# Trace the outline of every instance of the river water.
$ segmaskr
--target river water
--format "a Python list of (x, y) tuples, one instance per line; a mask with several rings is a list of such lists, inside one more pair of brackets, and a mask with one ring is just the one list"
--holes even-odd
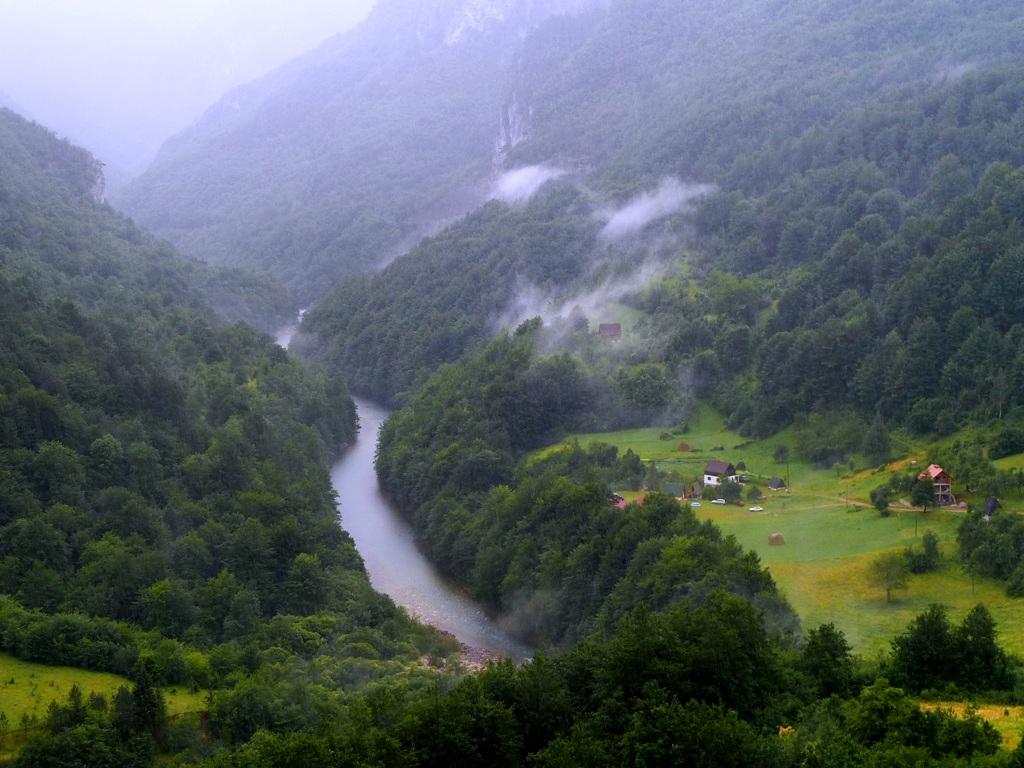
[(454, 636), (464, 645), (483, 656), (504, 657), (522, 660), (530, 655), (530, 650), (501, 630), (475, 602), (442, 578), (418, 548), (410, 524), (382, 496), (373, 464), (379, 431), (388, 415), (386, 410), (365, 400), (356, 399), (360, 423), (360, 437), (332, 469), (331, 479), (339, 498), (342, 525), (352, 537), (364, 561), (373, 587), (378, 591), (388, 595), (422, 621)]
[[(331, 480), (338, 497), (341, 523), (351, 536), (365, 564), (372, 585), (379, 592), (386, 594), (420, 620), (452, 635), (476, 657), (505, 657), (520, 661), (532, 655), (530, 649), (499, 628), (476, 603), (455, 586), (445, 581), (417, 547), (411, 526), (382, 495), (374, 467), (374, 462), (379, 432), (389, 414), (384, 408), (357, 397), (355, 401), (360, 423), (359, 437), (331, 469)], [(287, 349), (301, 319), (301, 314), (298, 321), (276, 333), (277, 344)]]

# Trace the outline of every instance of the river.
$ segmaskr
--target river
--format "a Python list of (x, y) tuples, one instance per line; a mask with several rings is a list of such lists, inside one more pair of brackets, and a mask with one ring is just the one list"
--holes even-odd
[[(531, 656), (531, 650), (498, 627), (477, 604), (456, 586), (446, 581), (418, 548), (410, 523), (382, 496), (374, 466), (379, 431), (389, 414), (385, 409), (368, 401), (356, 398), (355, 402), (360, 423), (359, 437), (331, 469), (331, 480), (338, 497), (341, 524), (351, 536), (365, 564), (372, 586), (379, 592), (386, 594), (420, 620), (452, 635), (469, 650), (469, 658), (488, 658), (505, 657), (521, 661)], [(297, 330), (298, 321), (275, 334), (278, 345), (287, 349)]]
[(364, 561), (373, 587), (388, 596), (422, 621), (452, 635), (476, 654), (488, 657), (509, 657), (518, 661), (528, 657), (531, 650), (500, 629), (475, 602), (453, 585), (445, 581), (418, 548), (410, 524), (382, 496), (373, 464), (379, 431), (388, 415), (387, 410), (357, 397), (356, 401), (360, 422), (360, 437), (332, 469), (331, 479), (339, 498), (342, 525), (352, 537)]

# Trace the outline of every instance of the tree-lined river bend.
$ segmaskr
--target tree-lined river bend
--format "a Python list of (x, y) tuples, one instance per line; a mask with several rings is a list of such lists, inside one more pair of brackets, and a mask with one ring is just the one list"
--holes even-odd
[(506, 657), (521, 660), (530, 655), (530, 650), (500, 629), (475, 602), (442, 578), (418, 548), (411, 525), (382, 495), (374, 466), (379, 431), (389, 413), (379, 406), (364, 400), (356, 399), (360, 425), (359, 439), (332, 468), (331, 478), (339, 499), (341, 523), (352, 537), (363, 559), (373, 587), (378, 591), (388, 595), (422, 621), (454, 636), (469, 649), (471, 656)]
[[(476, 602), (442, 577), (417, 546), (411, 525), (388, 501), (381, 492), (374, 465), (379, 432), (389, 414), (387, 410), (371, 402), (355, 398), (360, 427), (358, 438), (331, 469), (331, 481), (338, 497), (341, 525), (352, 537), (365, 565), (372, 585), (425, 623), (453, 636), (464, 646), (470, 659), (505, 658), (521, 661), (532, 655), (530, 649), (501, 629)], [(301, 321), (303, 311), (295, 323), (281, 329), (275, 336), (277, 343), (287, 349)]]

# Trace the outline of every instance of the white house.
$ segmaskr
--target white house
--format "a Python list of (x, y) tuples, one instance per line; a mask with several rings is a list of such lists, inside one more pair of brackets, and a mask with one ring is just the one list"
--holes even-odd
[(718, 486), (725, 482), (738, 482), (738, 478), (736, 469), (734, 465), (724, 462), (715, 460), (708, 462), (705, 468), (703, 481), (705, 486)]

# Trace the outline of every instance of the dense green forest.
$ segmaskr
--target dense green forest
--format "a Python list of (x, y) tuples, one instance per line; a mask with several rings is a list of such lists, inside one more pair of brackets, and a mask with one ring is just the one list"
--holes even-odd
[(303, 300), (319, 299), (342, 275), (367, 270), (411, 248), (430, 229), (479, 205), (490, 184), (495, 159), (505, 168), (537, 162), (584, 170), (605, 193), (624, 196), (667, 174), (728, 186), (733, 172), (751, 173), (749, 140), (784, 146), (793, 137), (888, 88), (1020, 58), (1021, 46), (1016, 2), (1002, 0), (965, 4), (949, 0), (921, 0), (898, 7), (885, 2), (744, 0), (720, 7), (695, 0), (501, 2), (479, 5), (453, 0), (425, 4), (394, 0), (380, 4), (365, 24), (260, 81), (228, 95), (197, 124), (166, 144), (154, 166), (128, 189), (119, 203), (138, 220), (190, 253), (218, 263), (256, 266), (279, 277)]
[(605, 3), (605, 11), (579, 19), (556, 18), (526, 39), (516, 86), (521, 99), (532, 107), (531, 136), (512, 151), (511, 162), (576, 162), (594, 168), (598, 183), (622, 191), (667, 174), (734, 187), (742, 180), (766, 192), (786, 178), (758, 157), (766, 147), (784, 152), (796, 137), (827, 123), (856, 105), (870, 104), (887, 91), (910, 84), (927, 84), (1019, 61), (1022, 47), (1019, 6), (1007, 0), (990, 0), (967, 5), (951, 0), (918, 0), (897, 5), (883, 0), (792, 1), (744, 0), (722, 4), (685, 0)]
[(1021, 311), (1015, 289), (1022, 238), (1021, 220), (1024, 73), (1016, 70), (967, 76), (954, 84), (903, 92), (804, 135), (785, 151), (766, 150), (754, 163), (786, 179), (766, 193), (733, 191), (709, 202), (700, 213), (703, 240), (708, 244), (703, 264), (739, 273), (745, 279), (710, 282), (708, 292), (696, 292), (682, 279), (655, 286), (636, 305), (654, 317), (655, 332), (667, 340), (663, 362), (690, 368), (698, 392), (713, 399), (743, 430), (765, 435), (810, 412), (849, 409), (924, 433), (946, 434), (968, 421), (1001, 418), (1022, 402), (1019, 383)]
[(0, 160), (3, 182), (4, 232), (5, 263), (34, 284), (46, 297), (72, 296), (85, 307), (105, 302), (109, 298), (99, 289), (104, 279), (127, 284), (143, 293), (172, 292), (186, 306), (208, 305), (230, 320), (243, 321), (269, 333), (295, 316), (295, 307), (285, 289), (265, 277), (240, 269), (218, 269), (180, 255), (104, 205), (83, 206), (83, 200), (99, 201), (103, 193), (102, 166), (82, 150), (67, 144), (50, 146), (38, 138), (39, 129), (8, 110), (1, 110), (0, 135), (5, 151)]
[[(505, 661), (478, 674), (431, 690), (384, 688), (360, 695), (340, 711), (310, 710), (298, 732), (285, 727), (261, 731), (245, 743), (212, 752), (193, 741), (188, 763), (210, 768), (381, 766), (404, 768), (435, 766), (639, 766), (688, 765), (710, 768), (753, 766), (887, 766), (1009, 768), (1021, 765), (1024, 750), (1000, 751), (1000, 734), (971, 709), (958, 718), (944, 709), (922, 709), (913, 695), (927, 685), (974, 691), (1009, 683), (1008, 669), (991, 616), (980, 606), (954, 626), (939, 605), (918, 616), (894, 642), (889, 656), (872, 666), (853, 658), (843, 635), (829, 624), (811, 630), (800, 649), (782, 642), (766, 630), (761, 615), (744, 600), (716, 590), (696, 606), (679, 605), (661, 614), (639, 609), (624, 617), (615, 633), (589, 638), (561, 657), (540, 657), (517, 668)], [(154, 746), (190, 744), (187, 732), (160, 724), (161, 702), (143, 673), (130, 693), (126, 688), (109, 704), (72, 693), (66, 704), (51, 706), (45, 733), (29, 744), (14, 764), (20, 768), (79, 765), (95, 768), (149, 764)]]
[(0, 650), (28, 660), (115, 672), (145, 681), (214, 690), (209, 717), (215, 729), (244, 736), (260, 727), (297, 727), (310, 712), (336, 707), (341, 693), (388, 675), (414, 676), (423, 656), (444, 656), (452, 645), (415, 623), (371, 588), (353, 543), (339, 527), (326, 461), (355, 435), (354, 406), (341, 382), (310, 371), (258, 331), (219, 320), (189, 279), (194, 268), (91, 197), (99, 169), (90, 156), (5, 110), (0, 117), (0, 594)]
[[(923, 434), (947, 434), (967, 423), (1005, 417), (1021, 404), (1021, 309), (1015, 290), (1021, 235), (1024, 73), (1012, 68), (901, 90), (813, 128), (783, 146), (738, 144), (750, 160), (745, 175), (734, 170), (732, 185), (699, 205), (693, 255), (664, 263), (663, 276), (625, 301), (644, 315), (632, 330), (629, 352), (619, 362), (663, 365), (669, 382), (685, 382), (687, 394), (708, 398), (742, 431), (765, 436), (817, 412), (830, 415), (838, 457), (857, 446), (842, 445), (843, 412)], [(560, 249), (558, 238), (537, 251), (530, 237), (564, 221), (550, 203), (570, 194), (558, 187), (523, 210), (486, 209), (375, 276), (343, 285), (312, 314), (308, 327), (317, 357), (349, 372), (358, 391), (389, 400), (442, 363), (480, 345), (518, 292), (510, 276), (528, 274), (556, 295), (586, 288), (592, 260), (607, 264), (629, 259), (578, 237)], [(526, 231), (509, 229), (508, 220), (523, 221)], [(779, 181), (765, 190), (765, 174)], [(579, 351), (575, 341), (560, 348)]]
[(418, 246), (413, 252), (376, 274), (344, 281), (304, 319), (297, 350), (344, 376), (353, 390), (389, 402), (421, 385), (431, 371), (484, 344), (493, 333), (495, 324), (526, 285), (538, 290), (555, 292), (579, 281), (585, 275), (599, 231), (589, 202), (569, 185), (556, 185), (541, 192), (529, 205), (521, 208), (494, 202)]
[(767, 612), (779, 631), (794, 631), (796, 620), (755, 558), (670, 498), (652, 498), (642, 507), (631, 507), (624, 513), (608, 504), (609, 481), (644, 474), (636, 455), (618, 456), (614, 448), (524, 461), (525, 454), (558, 434), (588, 424), (599, 405), (601, 384), (568, 355), (544, 358), (534, 352), (537, 324), (525, 324), (514, 337), (497, 340), (478, 356), (441, 370), (383, 428), (376, 465), (382, 486), (400, 507), (409, 512), (430, 555), (445, 572), (467, 584), (481, 601), (513, 622), (517, 631), (539, 645), (572, 644), (599, 626), (613, 626), (622, 615), (641, 602), (659, 609), (724, 588), (746, 597)]

